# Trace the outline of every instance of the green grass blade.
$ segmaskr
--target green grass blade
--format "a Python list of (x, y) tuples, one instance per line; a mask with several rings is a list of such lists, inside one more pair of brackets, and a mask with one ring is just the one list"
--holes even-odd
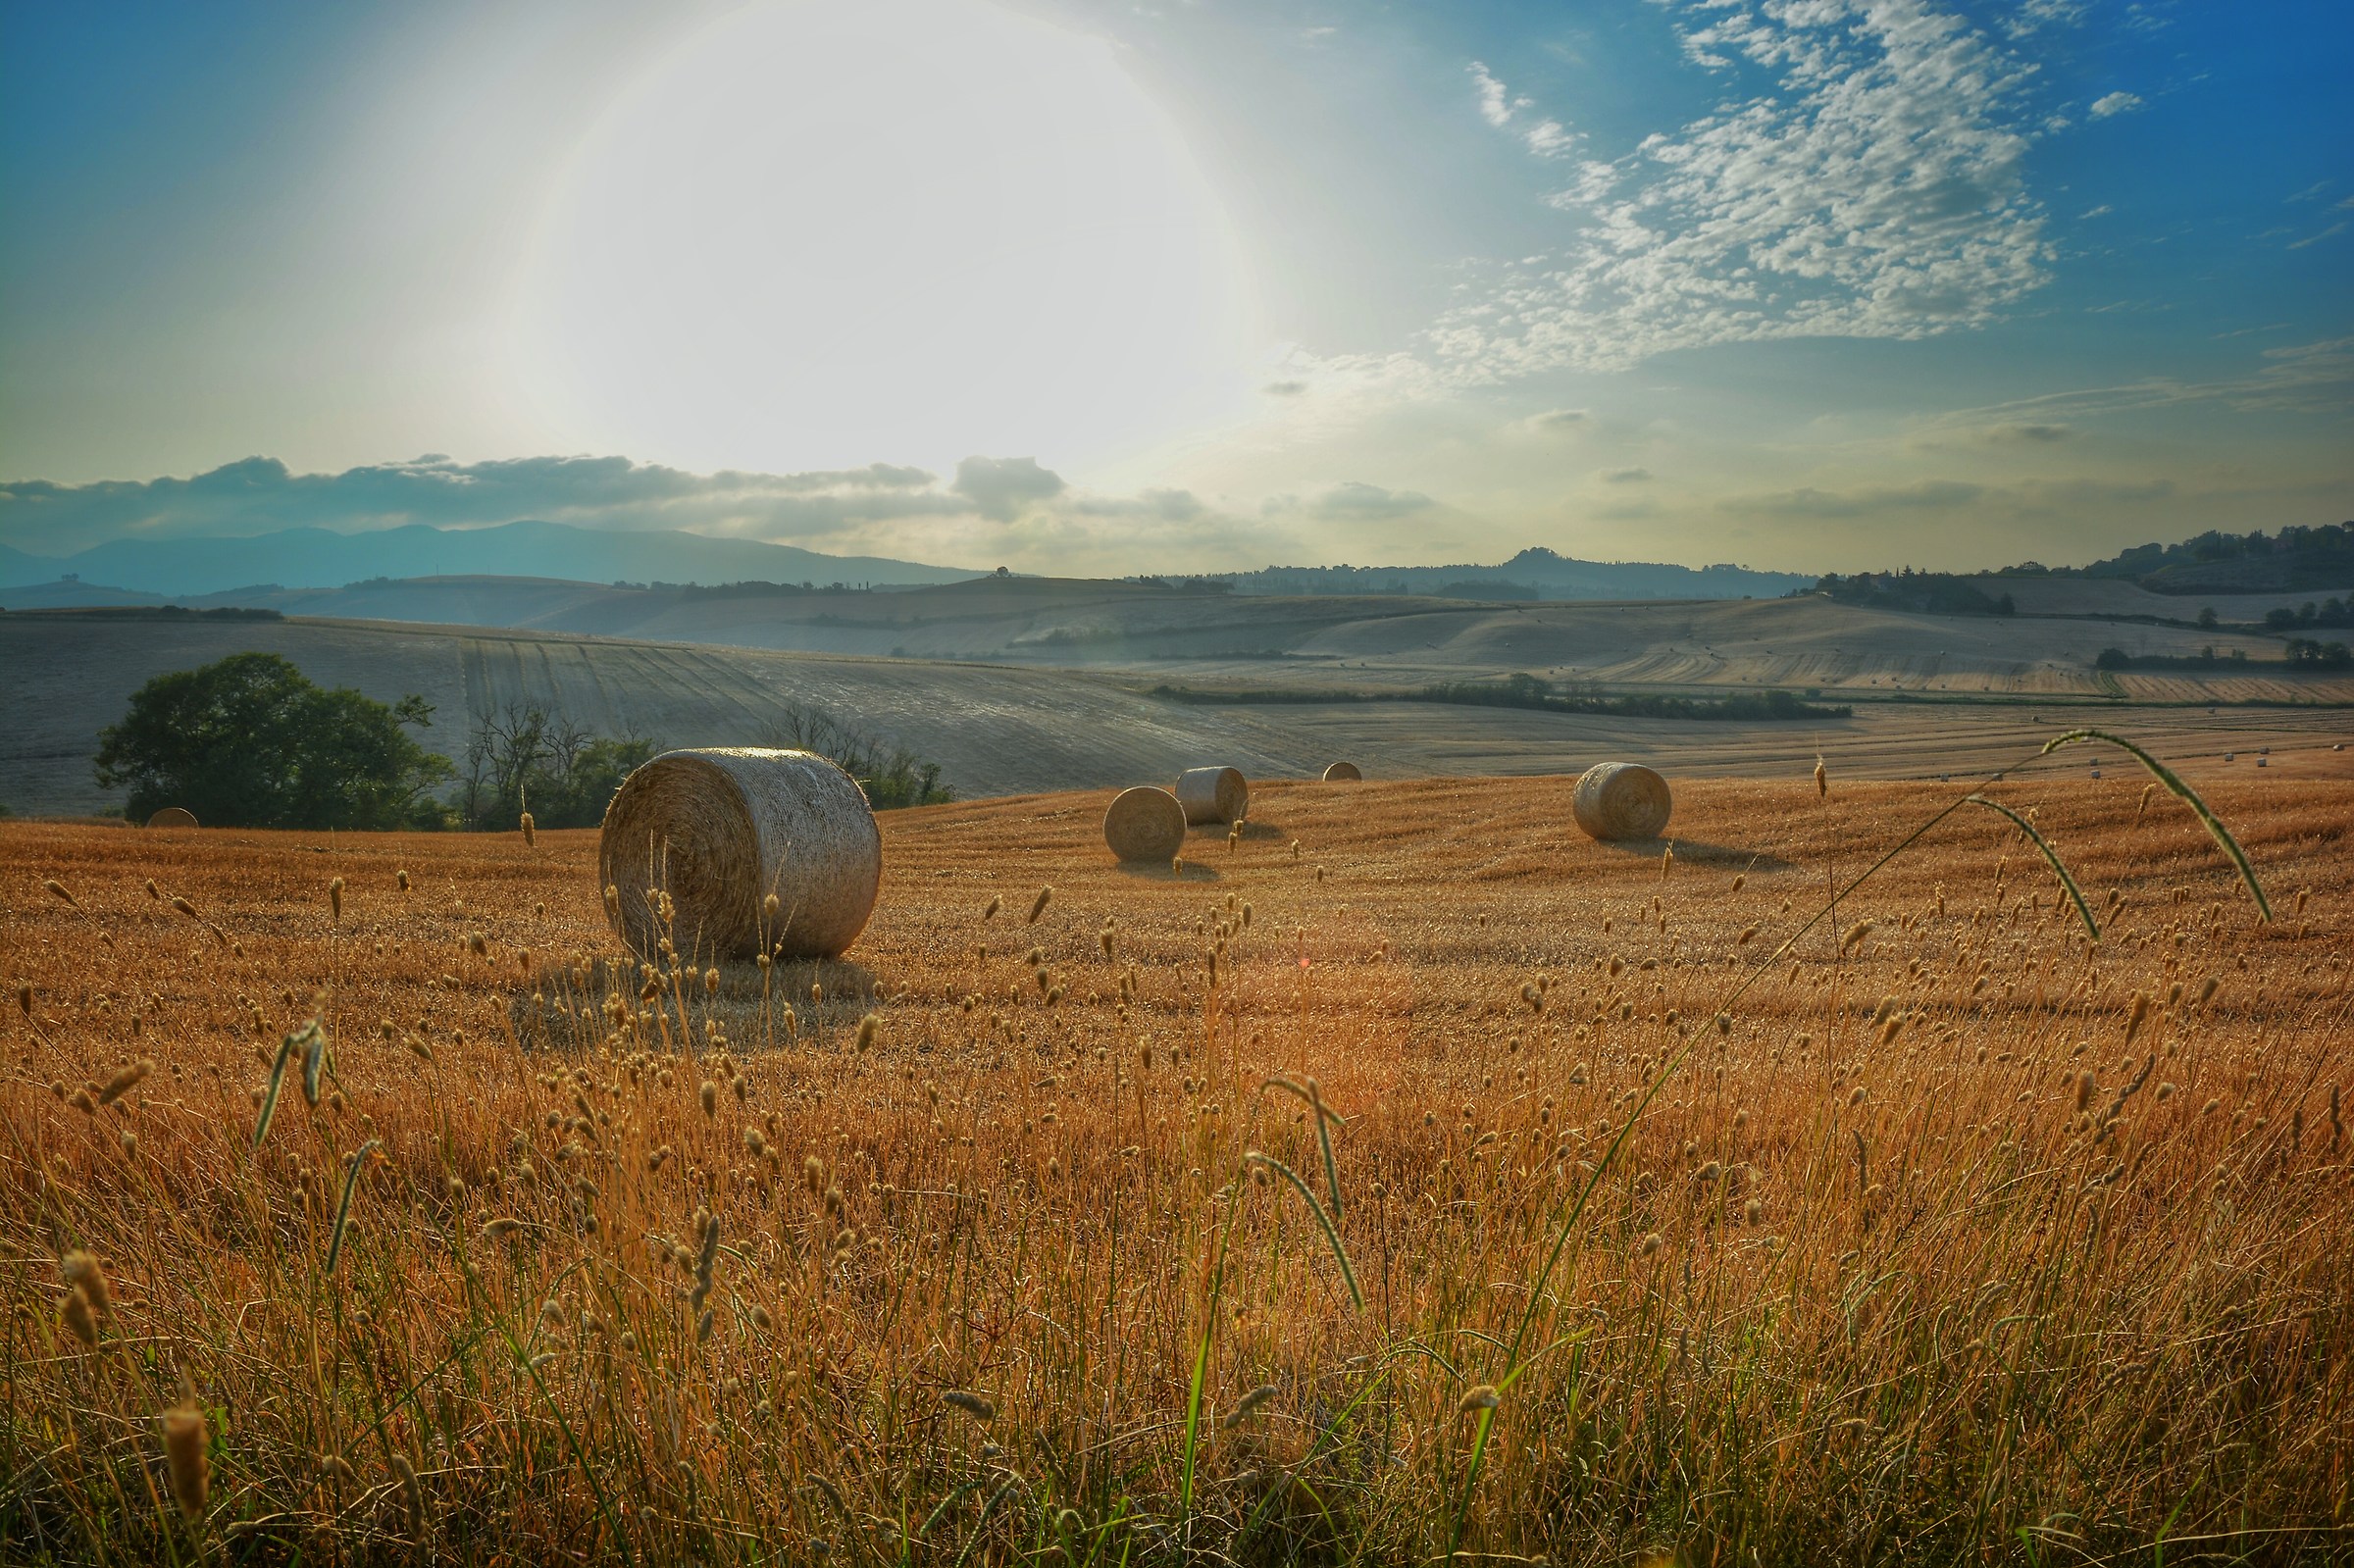
[(2038, 848), (2073, 902), (2089, 936), (2096, 941), (2100, 939), (2100, 931), (2092, 913), (2076, 883), (2052, 846), (2025, 817), (2009, 806), (1981, 795), (1973, 794), (1968, 797), (1969, 802), (2001, 814), (2021, 831)]
[(2258, 907), (2262, 921), (2271, 922), (2273, 911), (2248, 856), (2217, 815), (2188, 784), (2140, 746), (2110, 732), (2096, 729), (2080, 729), (2056, 736), (2041, 748), (2044, 755), (2078, 740), (2095, 740), (2115, 745), (2132, 755), (2166, 789), (2189, 806), (2233, 864)]
[(1321, 1101), (1320, 1089), (1312, 1078), (1304, 1086), (1285, 1078), (1278, 1077), (1264, 1081), (1260, 1088), (1278, 1087), (1293, 1093), (1307, 1103), (1313, 1113), (1328, 1185), (1329, 1208), (1336, 1221), (1343, 1215), (1344, 1205), (1337, 1174), (1337, 1166), (1329, 1135), (1330, 1123), (1345, 1121)]
[(1333, 1215), (1327, 1213), (1304, 1180), (1284, 1162), (1261, 1151), (1252, 1150), (1244, 1158), (1274, 1170), (1289, 1182), (1311, 1210), (1337, 1260), (1356, 1310), (1363, 1312), (1364, 1301), (1354, 1271), (1336, 1228)]
[(1183, 1463), (1180, 1502), (1180, 1518), (1184, 1543), (1190, 1550), (1192, 1507), (1198, 1462), (1202, 1413), (1209, 1358), (1217, 1325), (1227, 1249), (1235, 1220), (1242, 1205), (1242, 1184), (1239, 1171), (1234, 1192), (1228, 1198), (1226, 1219), (1215, 1255), (1203, 1325), (1193, 1368), (1183, 1434)]
[(306, 1104), (316, 1106), (319, 1101), (322, 1070), (325, 1062), (327, 1047), (326, 1029), (314, 1018), (305, 1028), (309, 1037), (303, 1062), (302, 1087)]
[(1319, 1087), (1311, 1078), (1308, 1082), (1309, 1096), (1327, 1178), (1327, 1192), (1332, 1219), (1336, 1225), (1343, 1215), (1343, 1200), (1329, 1130), (1329, 1119), (1321, 1100)]
[(326, 1272), (332, 1276), (336, 1267), (361, 1171), (367, 1159), (382, 1143), (382, 1138), (371, 1138), (360, 1147), (351, 1158), (333, 1229), (330, 1247), (326, 1261)]
[(275, 1057), (252, 1141), (252, 1147), (257, 1151), (272, 1126), (283, 1087), (286, 1070), (296, 1048), (306, 1040), (306, 1032), (316, 1032), (317, 1025), (313, 1022), (284, 1037)]

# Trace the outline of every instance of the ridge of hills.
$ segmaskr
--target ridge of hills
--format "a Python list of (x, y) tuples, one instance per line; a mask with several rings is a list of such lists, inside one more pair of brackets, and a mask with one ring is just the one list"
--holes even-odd
[[(261, 604), (264, 593), (366, 584), (380, 579), (501, 578), (585, 584), (629, 583), (708, 587), (743, 583), (905, 587), (966, 581), (983, 572), (877, 557), (829, 555), (799, 547), (672, 531), (623, 532), (529, 520), (467, 531), (417, 525), (352, 533), (306, 527), (243, 537), (122, 538), (65, 556), (40, 556), (0, 544), (0, 586), (15, 607), (198, 601)], [(1814, 585), (1812, 576), (1718, 565), (1698, 569), (1667, 564), (1585, 562), (1533, 546), (1499, 564), (1394, 567), (1269, 567), (1256, 571), (1129, 579), (1143, 587), (1214, 584), (1224, 591), (1257, 596), (1446, 593), (1452, 597), (1528, 600), (1769, 597)]]
[(374, 580), (450, 576), (547, 579), (552, 569), (582, 582), (622, 581), (719, 582), (745, 580), (899, 585), (955, 582), (978, 575), (971, 571), (877, 557), (829, 555), (793, 546), (670, 531), (619, 531), (527, 519), (482, 529), (442, 529), (420, 524), (350, 533), (305, 527), (241, 537), (118, 538), (64, 557), (41, 557), (0, 544), (0, 588), (11, 591), (78, 578), (86, 591), (116, 591), (154, 596), (150, 602), (233, 592), (249, 596), (266, 589), (326, 587)]

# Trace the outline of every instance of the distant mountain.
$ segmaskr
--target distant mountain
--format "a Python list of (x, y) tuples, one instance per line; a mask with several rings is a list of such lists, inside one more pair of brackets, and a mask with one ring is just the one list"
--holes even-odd
[(1525, 588), (1528, 597), (1555, 600), (1725, 599), (1777, 596), (1814, 585), (1817, 578), (1802, 574), (1755, 571), (1726, 564), (1696, 569), (1668, 564), (1589, 562), (1562, 556), (1545, 547), (1531, 547), (1499, 565), (1461, 564), (1431, 567), (1271, 567), (1254, 572), (1212, 575), (1213, 580), (1231, 582), (1237, 592), (1252, 594), (1346, 594), (1392, 593), (1479, 598), (1501, 598), (1500, 587)]
[(0, 590), (72, 579), (116, 589), (179, 596), (202, 595), (266, 583), (291, 588), (332, 587), (370, 580), (453, 576), (558, 578), (576, 581), (716, 584), (741, 581), (895, 585), (945, 583), (973, 578), (976, 572), (882, 558), (843, 557), (755, 540), (719, 538), (681, 531), (612, 531), (538, 521), (522, 521), (479, 530), (448, 530), (417, 525), (348, 534), (308, 527), (252, 536), (112, 540), (66, 557), (40, 557), (0, 545)]

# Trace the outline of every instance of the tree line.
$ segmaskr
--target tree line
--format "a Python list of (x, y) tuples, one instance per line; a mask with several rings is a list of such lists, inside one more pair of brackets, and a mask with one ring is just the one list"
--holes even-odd
[[(102, 731), (93, 773), (100, 787), (128, 789), (127, 815), (139, 821), (166, 806), (183, 806), (207, 826), (360, 830), (512, 830), (527, 809), (541, 828), (595, 827), (622, 780), (660, 749), (651, 737), (599, 734), (551, 704), (521, 702), (472, 720), (458, 761), (429, 748), (418, 735), (434, 727), (435, 708), (417, 693), (385, 704), (349, 688), (322, 688), (280, 655), (254, 652), (157, 677), (135, 691), (122, 720)], [(938, 764), (876, 738), (819, 709), (788, 704), (762, 743), (824, 754), (858, 781), (876, 810), (938, 803), (955, 799)]]

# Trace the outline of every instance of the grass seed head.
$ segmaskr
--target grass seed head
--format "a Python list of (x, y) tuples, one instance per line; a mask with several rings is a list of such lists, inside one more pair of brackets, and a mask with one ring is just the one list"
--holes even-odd
[(1248, 1419), (1274, 1397), (1279, 1391), (1274, 1384), (1263, 1384), (1248, 1391), (1237, 1400), (1234, 1406), (1220, 1421), (1221, 1429), (1229, 1429)]
[(201, 1409), (190, 1399), (162, 1413), (161, 1423), (171, 1493), (185, 1517), (192, 1520), (203, 1516), (209, 1499), (209, 1461), (207, 1421)]
[(995, 1421), (998, 1412), (994, 1402), (978, 1393), (962, 1390), (947, 1390), (942, 1394), (943, 1403), (985, 1425)]
[(134, 1087), (155, 1070), (156, 1064), (152, 1058), (141, 1058), (117, 1071), (100, 1089), (96, 1097), (96, 1103), (103, 1106), (113, 1103)]

